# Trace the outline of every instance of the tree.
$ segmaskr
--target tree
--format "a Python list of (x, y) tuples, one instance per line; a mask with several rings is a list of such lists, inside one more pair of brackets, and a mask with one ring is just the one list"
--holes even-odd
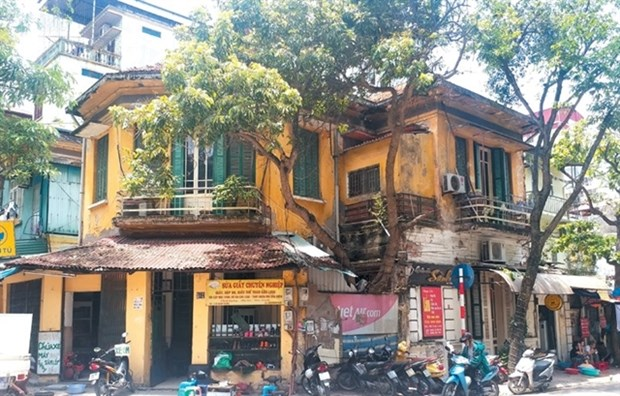
[[(503, 103), (521, 105), (530, 117), (534, 139), (531, 162), (533, 202), (530, 218), (529, 247), (525, 273), (517, 299), (516, 310), (510, 328), (510, 364), (513, 368), (522, 350), (526, 326), (526, 314), (545, 245), (566, 212), (578, 195), (597, 148), (607, 132), (618, 126), (619, 117), (618, 110), (619, 94), (618, 82), (619, 30), (613, 14), (617, 12), (616, 2), (604, 0), (581, 0), (525, 1), (494, 0), (481, 4), (474, 23), (475, 27), (472, 39), (478, 60), (484, 65), (489, 76), (489, 87)], [(590, 124), (596, 131), (580, 163), (580, 172), (574, 181), (574, 190), (548, 225), (541, 225), (542, 212), (551, 192), (551, 171), (553, 150), (569, 118), (558, 120), (558, 109), (566, 108), (573, 112), (588, 94), (592, 97)], [(553, 108), (546, 118), (542, 109)]]
[[(333, 132), (347, 126), (343, 113), (351, 101), (376, 93), (384, 95), (389, 103), (388, 126), (392, 133), (385, 172), (387, 228), (390, 235), (380, 271), (372, 283), (372, 292), (388, 292), (397, 289), (393, 275), (402, 226), (398, 218), (395, 188), (395, 160), (405, 128), (405, 108), (410, 105), (414, 95), (423, 94), (436, 78), (449, 76), (454, 68), (446, 68), (437, 54), (438, 48), (457, 43), (461, 52), (463, 40), (461, 19), (465, 14), (462, 0), (381, 1), (362, 0), (302, 1), (232, 0), (223, 2), (223, 10), (214, 24), (203, 12), (197, 13), (194, 25), (181, 32), (181, 48), (169, 56), (164, 65), (162, 76), (169, 95), (131, 112), (115, 109), (117, 121), (134, 127), (144, 135), (145, 149), (137, 152), (133, 160), (133, 174), (129, 184), (137, 182), (140, 187), (150, 180), (154, 169), (163, 167), (157, 184), (169, 191), (174, 182), (168, 163), (168, 145), (188, 134), (198, 141), (210, 144), (225, 136), (248, 142), (277, 168), (287, 208), (306, 222), (310, 231), (346, 265), (349, 261), (346, 250), (330, 231), (317, 222), (313, 214), (295, 200), (289, 183), (291, 172), (301, 147), (294, 134), (284, 135), (285, 125), (311, 127), (317, 124)], [(400, 293), (409, 292), (400, 276)]]
[(12, 114), (9, 110), (28, 101), (38, 105), (48, 102), (60, 105), (64, 103), (65, 95), (70, 91), (66, 76), (58, 68), (43, 69), (24, 60), (16, 52), (16, 34), (25, 29), (27, 20), (20, 14), (12, 1), (0, 0), (0, 188), (4, 185), (5, 180), (13, 180), (20, 184), (26, 183), (33, 174), (46, 174), (50, 172), (51, 147), (57, 136), (54, 129), (38, 123), (29, 118)]
[(612, 258), (615, 245), (615, 237), (602, 235), (598, 229), (596, 223), (586, 220), (576, 220), (558, 226), (557, 231), (557, 236), (552, 242), (551, 252), (558, 253), (566, 253), (567, 273), (574, 275), (592, 275), (596, 274), (596, 264), (599, 259), (606, 259), (608, 260)]

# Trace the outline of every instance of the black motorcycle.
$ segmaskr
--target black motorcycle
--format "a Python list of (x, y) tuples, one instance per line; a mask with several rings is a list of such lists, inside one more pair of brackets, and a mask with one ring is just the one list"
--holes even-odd
[(427, 361), (425, 358), (424, 360), (414, 361), (394, 362), (387, 373), (388, 378), (393, 382), (397, 392), (406, 396), (426, 396), (431, 394), (431, 388), (428, 380), (423, 373)]
[(304, 355), (303, 370), (301, 378), (301, 386), (307, 394), (314, 396), (329, 396), (330, 392), (330, 379), (329, 367), (326, 362), (321, 360), (317, 350), (322, 344), (317, 345), (309, 348), (305, 351)]
[(129, 343), (126, 339), (127, 333), (122, 333), (122, 342), (105, 351), (98, 347), (94, 348), (94, 352), (99, 355), (90, 360), (89, 366), (90, 371), (89, 380), (94, 386), (96, 396), (111, 396), (120, 390), (127, 389), (130, 393), (134, 391), (132, 376), (129, 367), (129, 356), (130, 350)]

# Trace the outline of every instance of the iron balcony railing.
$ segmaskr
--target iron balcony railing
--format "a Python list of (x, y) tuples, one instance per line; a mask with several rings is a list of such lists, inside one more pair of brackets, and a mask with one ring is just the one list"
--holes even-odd
[(60, 37), (56, 42), (43, 53), (36, 61), (37, 64), (45, 66), (51, 62), (60, 55), (64, 55), (86, 60), (116, 69), (120, 69), (120, 65), (121, 55), (101, 49), (95, 49), (87, 44), (75, 41), (68, 40)]
[[(420, 224), (425, 224), (429, 225), (437, 223), (437, 207), (435, 199), (406, 193), (397, 193), (397, 208), (400, 221), (409, 221), (417, 219)], [(345, 224), (352, 224), (375, 220), (375, 216), (371, 213), (375, 204), (374, 199), (368, 199), (351, 204), (345, 206)]]
[[(543, 214), (554, 215), (559, 212), (561, 208), (567, 200), (565, 198), (552, 195), (550, 195), (547, 200), (544, 207)], [(527, 192), (527, 202), (530, 207), (534, 206), (533, 205), (533, 192)], [(566, 215), (568, 217), (568, 210)]]
[(503, 201), (491, 197), (473, 194), (465, 194), (456, 198), (456, 203), (459, 211), (457, 219), (457, 222), (463, 224), (472, 224), (487, 225), (496, 228), (504, 228), (509, 229), (524, 230), (529, 228), (529, 224), (531, 208), (524, 199), (514, 198), (509, 201)]
[(175, 190), (172, 197), (146, 195), (120, 198), (120, 217), (178, 216), (214, 217), (237, 216), (257, 216), (264, 215), (267, 209), (262, 198), (260, 190), (252, 186), (246, 187), (255, 191), (250, 198), (239, 199), (235, 202), (219, 202), (214, 199), (214, 187), (188, 188), (180, 188)]

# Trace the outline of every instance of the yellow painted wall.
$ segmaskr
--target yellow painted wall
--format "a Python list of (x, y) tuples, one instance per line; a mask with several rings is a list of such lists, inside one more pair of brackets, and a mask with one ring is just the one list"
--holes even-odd
[(63, 306), (63, 282), (64, 278), (56, 276), (43, 276), (42, 281), (40, 320), (40, 331), (61, 331), (61, 314)]
[[(95, 173), (96, 145), (97, 139), (93, 138), (88, 139), (86, 145), (86, 159), (84, 165), (84, 204), (82, 210), (85, 238), (95, 237), (114, 229), (112, 220), (119, 210), (117, 199), (123, 179), (123, 173), (127, 174), (129, 170), (129, 160), (133, 145), (133, 133), (112, 127), (98, 138), (108, 134), (108, 163), (107, 186), (107, 199), (96, 203), (94, 198), (95, 188)], [(119, 154), (121, 159), (119, 162)]]
[[(211, 275), (204, 273), (194, 273), (193, 290), (193, 310), (192, 323), (193, 327), (192, 334), (192, 356), (191, 360), (192, 364), (208, 364), (208, 342), (210, 325), (211, 321), (210, 312), (206, 295), (207, 283)], [(202, 295), (199, 293), (205, 293)]]
[(85, 275), (78, 275), (73, 278), (66, 278), (65, 283), (65, 292), (96, 292), (101, 291), (101, 275), (97, 274), (89, 274)]
[(152, 333), (151, 310), (151, 279), (152, 273), (148, 272), (136, 272), (127, 276), (126, 315), (126, 330), (128, 334), (127, 339), (131, 341), (130, 366), (133, 373), (133, 379), (136, 384), (146, 384), (149, 382), (151, 361), (151, 337)]
[(78, 236), (63, 235), (53, 234), (48, 234), (48, 240), (50, 248), (50, 252), (54, 252), (77, 246), (78, 244)]

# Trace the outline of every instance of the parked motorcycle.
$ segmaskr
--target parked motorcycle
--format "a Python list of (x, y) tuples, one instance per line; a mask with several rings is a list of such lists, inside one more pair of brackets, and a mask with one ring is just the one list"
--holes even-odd
[(499, 384), (502, 384), (508, 381), (509, 374), (508, 370), (502, 362), (499, 355), (487, 355), (487, 360), (490, 366), (496, 366), (498, 369), (498, 375), (497, 379)]
[(491, 367), (490, 372), (479, 380), (467, 376), (465, 372), (470, 363), (469, 359), (463, 356), (454, 353), (454, 347), (449, 343), (446, 347), (448, 352), (449, 370), (449, 376), (445, 382), (442, 392), (442, 396), (454, 396), (458, 395), (469, 396), (483, 396), (499, 396), (499, 387), (494, 378), (498, 376), (498, 367)]
[(536, 355), (534, 349), (527, 349), (522, 355), (515, 368), (515, 372), (509, 375), (508, 389), (514, 394), (521, 394), (532, 391), (545, 391), (549, 386), (553, 376), (554, 366), (556, 359), (555, 353), (547, 353), (543, 355)]
[(426, 364), (426, 359), (422, 360), (403, 362), (397, 362), (392, 365), (387, 373), (388, 378), (392, 381), (397, 392), (405, 396), (425, 396), (430, 394), (430, 387), (428, 381), (422, 373)]
[(353, 381), (355, 384), (355, 389), (364, 392), (371, 392), (379, 395), (380, 396), (392, 396), (396, 395), (396, 390), (394, 385), (387, 374), (390, 368), (393, 363), (390, 360), (385, 362), (370, 362), (362, 363), (358, 362), (353, 364)]
[(329, 396), (330, 392), (330, 378), (329, 367), (326, 362), (321, 360), (317, 349), (322, 345), (317, 343), (317, 345), (309, 348), (304, 352), (303, 371), (301, 381), (301, 386), (307, 394), (314, 396)]
[(113, 346), (113, 347), (102, 353), (102, 349), (98, 347), (94, 348), (95, 353), (100, 355), (91, 360), (89, 367), (92, 373), (89, 376), (89, 380), (94, 386), (96, 396), (111, 396), (120, 390), (125, 389), (133, 393), (134, 389), (131, 372), (129, 368), (129, 358), (130, 350), (129, 341), (126, 340), (127, 334), (126, 332), (122, 334), (122, 342)]

